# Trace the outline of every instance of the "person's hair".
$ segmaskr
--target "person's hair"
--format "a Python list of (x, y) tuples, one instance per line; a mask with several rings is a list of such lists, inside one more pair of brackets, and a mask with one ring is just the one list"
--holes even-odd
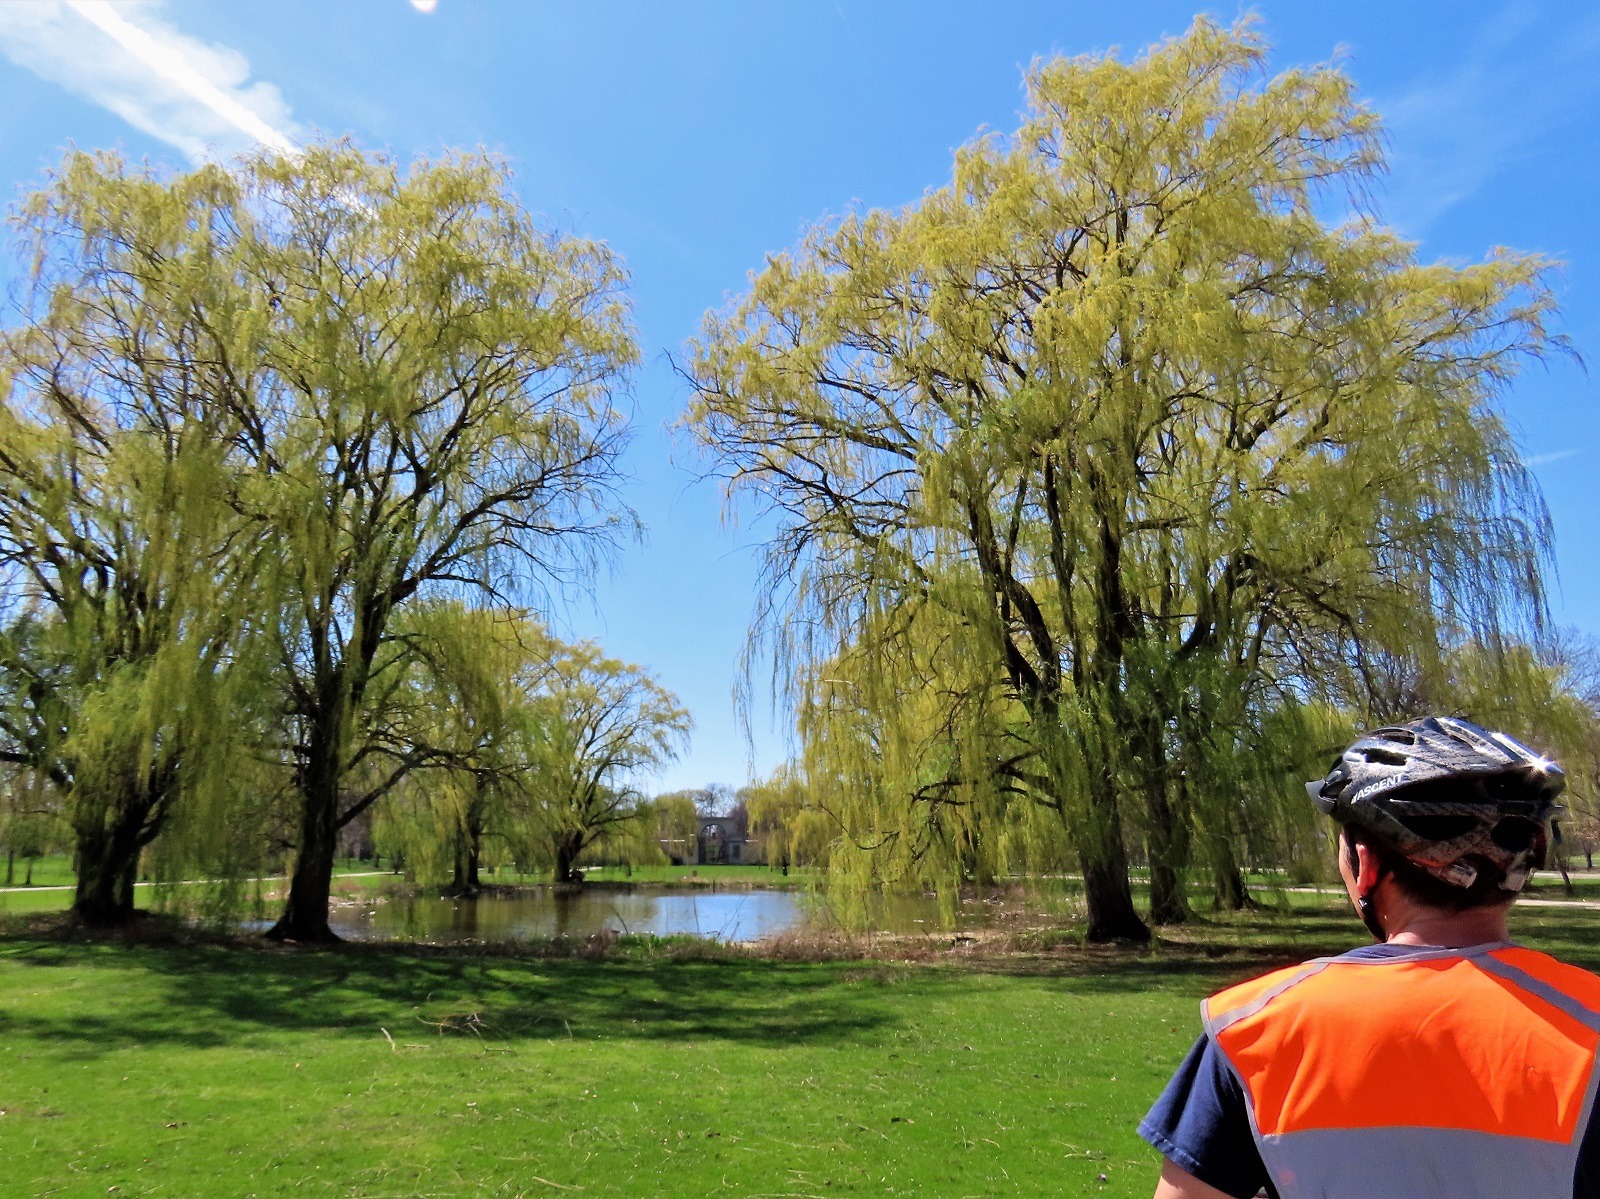
[(1380, 873), (1391, 876), (1399, 890), (1415, 903), (1454, 912), (1508, 904), (1516, 895), (1499, 887), (1504, 875), (1492, 864), (1477, 858), (1470, 862), (1479, 869), (1478, 877), (1470, 887), (1459, 887), (1438, 878), (1410, 860), (1363, 828), (1347, 824), (1342, 826), (1344, 854), (1353, 874), (1360, 873), (1356, 845), (1364, 845), (1377, 857)]

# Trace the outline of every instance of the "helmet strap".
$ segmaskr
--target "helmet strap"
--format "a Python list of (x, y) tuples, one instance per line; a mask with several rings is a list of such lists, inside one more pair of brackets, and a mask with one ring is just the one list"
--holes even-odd
[(1388, 936), (1379, 918), (1375, 907), (1365, 894), (1357, 898), (1356, 902), (1359, 915), (1365, 927), (1378, 943), (1387, 943)]
[(1500, 884), (1500, 889), (1511, 893), (1521, 892), (1532, 870), (1529, 861), (1531, 850), (1522, 850), (1512, 861), (1506, 869), (1505, 876)]

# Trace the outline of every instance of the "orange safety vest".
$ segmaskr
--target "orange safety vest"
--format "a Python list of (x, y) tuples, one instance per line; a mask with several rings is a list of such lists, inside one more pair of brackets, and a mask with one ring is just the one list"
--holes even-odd
[(1570, 1196), (1582, 1140), (1595, 1102), (1600, 1031), (1600, 978), (1538, 952), (1503, 942), (1458, 949), (1425, 947), (1386, 958), (1335, 957), (1314, 960), (1225, 989), (1202, 1005), (1206, 1030), (1241, 1082), (1256, 1143), (1281, 1199), (1471, 1199), (1515, 1195), (1541, 1199)]

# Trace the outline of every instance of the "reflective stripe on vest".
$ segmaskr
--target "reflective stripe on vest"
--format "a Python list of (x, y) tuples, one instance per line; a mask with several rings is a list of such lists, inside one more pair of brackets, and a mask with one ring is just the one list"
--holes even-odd
[(1473, 1199), (1510, 1195), (1571, 1196), (1578, 1154), (1595, 1101), (1600, 1024), (1600, 978), (1531, 950), (1502, 943), (1457, 950), (1427, 948), (1380, 959), (1340, 957), (1307, 962), (1224, 990), (1203, 1004), (1206, 1030), (1242, 1083), (1257, 1144), (1282, 1199)]

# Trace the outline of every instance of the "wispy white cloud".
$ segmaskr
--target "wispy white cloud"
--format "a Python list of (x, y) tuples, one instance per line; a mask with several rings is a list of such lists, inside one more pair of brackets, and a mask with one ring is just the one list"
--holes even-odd
[(1574, 448), (1565, 450), (1536, 455), (1524, 459), (1524, 465), (1531, 468), (1535, 468), (1561, 461), (1577, 456), (1584, 451), (1580, 448)]
[(1391, 174), (1385, 207), (1387, 217), (1408, 235), (1419, 236), (1438, 218), (1524, 158), (1537, 153), (1546, 138), (1566, 135), (1566, 127), (1574, 121), (1588, 122), (1600, 84), (1591, 64), (1600, 49), (1600, 18), (1585, 6), (1542, 11), (1538, 4), (1510, 4), (1484, 18), (1469, 52), (1452, 72), (1421, 77), (1402, 93), (1373, 98), (1389, 134)]
[(0, 0), (0, 49), (11, 61), (113, 112), (138, 129), (175, 147), (193, 161), (220, 158), (260, 145), (286, 152), (295, 148), (294, 125), (288, 105), (276, 86), (251, 80), (249, 60), (235, 50), (187, 36), (161, 18), (159, 0)]

